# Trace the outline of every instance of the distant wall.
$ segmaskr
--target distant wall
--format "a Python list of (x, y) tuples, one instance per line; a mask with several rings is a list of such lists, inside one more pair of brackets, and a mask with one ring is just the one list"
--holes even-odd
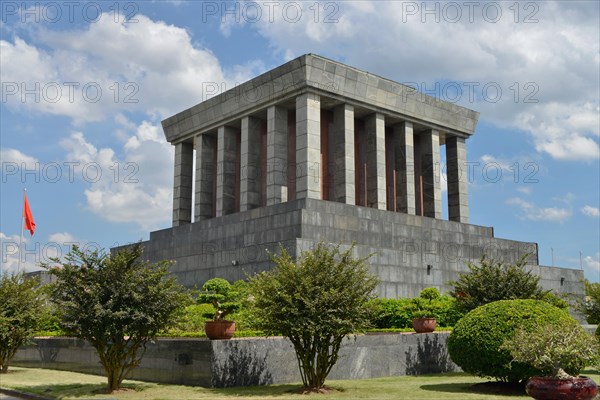
[[(246, 386), (297, 382), (301, 381), (293, 347), (286, 338), (245, 338), (226, 341), (210, 341), (206, 339), (164, 339), (150, 344), (140, 366), (133, 371), (131, 378), (146, 381), (212, 387)], [(356, 336), (345, 340), (340, 350), (340, 358), (328, 377), (331, 379), (362, 379), (391, 376), (414, 375), (455, 371), (459, 369), (450, 359), (447, 352), (448, 333), (441, 332), (428, 334), (401, 333), (395, 334), (375, 334)], [(104, 374), (93, 348), (88, 344), (75, 338), (36, 338), (33, 345), (23, 347), (16, 354), (13, 365), (26, 367), (47, 368), (97, 374)]]

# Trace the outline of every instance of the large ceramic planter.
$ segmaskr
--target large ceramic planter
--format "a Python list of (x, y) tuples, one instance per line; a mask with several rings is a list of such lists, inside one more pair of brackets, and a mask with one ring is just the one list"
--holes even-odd
[(214, 321), (205, 321), (205, 332), (208, 338), (212, 340), (223, 339), (230, 339), (234, 336), (235, 330), (235, 322), (231, 321), (220, 320)]
[(598, 393), (598, 388), (595, 382), (589, 378), (581, 376), (577, 378), (563, 380), (550, 377), (532, 377), (527, 383), (526, 388), (527, 394), (537, 400), (552, 400), (556, 399), (567, 400), (590, 400), (595, 398)]
[(413, 319), (412, 324), (413, 327), (416, 333), (427, 333), (432, 332), (435, 330), (436, 326), (436, 319), (434, 318), (416, 318), (418, 319)]

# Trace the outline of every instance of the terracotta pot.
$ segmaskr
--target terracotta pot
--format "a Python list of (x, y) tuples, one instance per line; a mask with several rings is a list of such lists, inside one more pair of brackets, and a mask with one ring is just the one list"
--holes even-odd
[(205, 321), (205, 332), (208, 338), (212, 340), (221, 339), (230, 339), (234, 336), (235, 328), (235, 322), (231, 321), (221, 320), (214, 321)]
[(427, 333), (432, 332), (435, 330), (436, 326), (436, 319), (434, 318), (416, 318), (418, 319), (413, 319), (412, 324), (413, 327), (416, 333)]
[(582, 376), (576, 378), (563, 380), (551, 377), (533, 377), (526, 383), (526, 391), (528, 395), (538, 400), (552, 400), (556, 399), (567, 400), (590, 400), (595, 398), (598, 393), (598, 388), (596, 384), (592, 379)]

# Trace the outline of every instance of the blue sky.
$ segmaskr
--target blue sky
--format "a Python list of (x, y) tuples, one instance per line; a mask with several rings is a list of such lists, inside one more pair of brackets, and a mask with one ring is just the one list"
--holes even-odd
[(23, 191), (26, 187), (37, 229), (33, 238), (26, 234), (25, 267), (30, 270), (50, 256), (64, 254), (71, 242), (86, 248), (113, 246), (147, 238), (150, 231), (171, 226), (173, 150), (165, 141), (159, 121), (209, 97), (208, 87), (227, 89), (304, 53), (316, 53), (418, 88), (431, 95), (481, 112), (476, 134), (468, 141), (467, 149), (473, 172), (469, 186), (471, 223), (495, 227), (495, 236), (539, 243), (541, 264), (559, 266), (584, 269), (587, 278), (598, 282), (600, 271), (600, 108), (599, 3), (594, 1), (485, 2), (295, 2), (291, 1), (253, 2), (169, 1), (23, 2), (2, 1), (0, 56), (2, 95), (0, 106), (0, 141), (2, 169), (1, 211), (2, 270), (16, 270)]

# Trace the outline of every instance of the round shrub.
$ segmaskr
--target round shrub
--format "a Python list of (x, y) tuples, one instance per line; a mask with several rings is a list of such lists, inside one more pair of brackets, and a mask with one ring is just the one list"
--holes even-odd
[(466, 372), (477, 376), (493, 378), (501, 381), (512, 382), (519, 382), (543, 373), (527, 364), (514, 362), (508, 350), (499, 350), (505, 340), (511, 339), (519, 328), (532, 331), (535, 325), (556, 324), (566, 327), (578, 323), (564, 311), (546, 302), (537, 300), (500, 300), (479, 307), (471, 311), (458, 321), (448, 340), (448, 349), (451, 359)]

